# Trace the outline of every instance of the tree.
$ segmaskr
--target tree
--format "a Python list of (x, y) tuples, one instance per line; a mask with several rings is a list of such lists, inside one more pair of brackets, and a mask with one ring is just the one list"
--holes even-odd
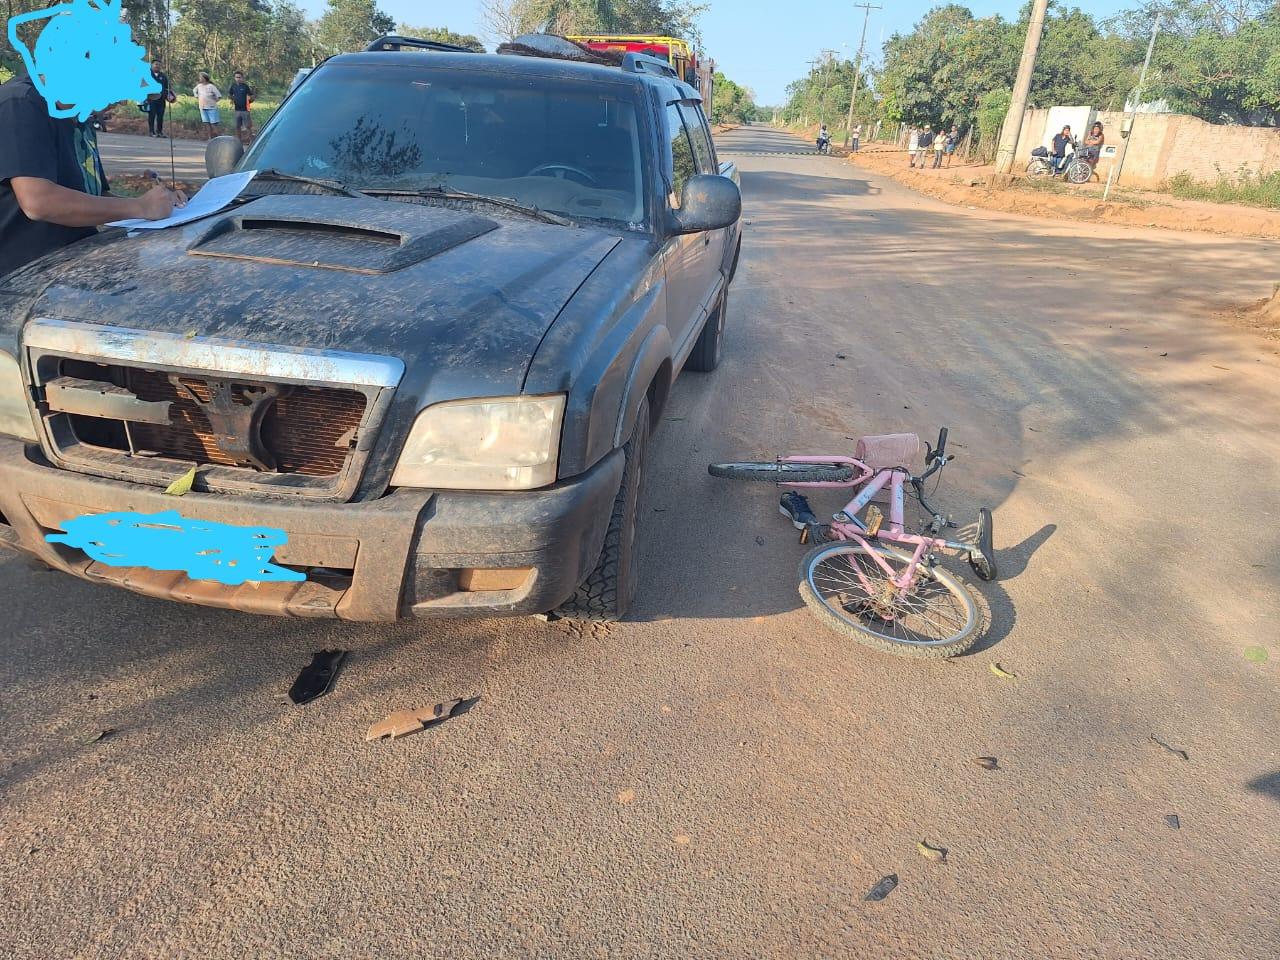
[(480, 39), (473, 35), (457, 33), (445, 27), (416, 27), (402, 23), (396, 29), (401, 35), (460, 46), (477, 53), (486, 53), (486, 48)]
[(756, 104), (753, 92), (729, 79), (722, 73), (716, 72), (714, 76), (714, 93), (710, 119), (715, 122), (743, 123), (758, 119), (759, 109)]
[(697, 20), (706, 9), (706, 4), (685, 0), (486, 0), (481, 14), (488, 29), (502, 40), (509, 40), (520, 34), (546, 29), (559, 35), (600, 32), (654, 34), (682, 37), (697, 46), (702, 42)]
[(245, 69), (258, 58), (261, 38), (268, 27), (272, 8), (262, 0), (221, 0), (217, 4), (201, 0), (175, 0), (174, 8), (179, 15), (171, 34), (168, 68), (176, 86), (187, 86), (194, 82), (197, 72), (206, 71), (220, 84), (229, 83), (234, 69)]
[(377, 7), (375, 0), (328, 0), (328, 8), (320, 20), (316, 32), (317, 43), (325, 55), (362, 50), (373, 40), (382, 35), (393, 33), (396, 21)]

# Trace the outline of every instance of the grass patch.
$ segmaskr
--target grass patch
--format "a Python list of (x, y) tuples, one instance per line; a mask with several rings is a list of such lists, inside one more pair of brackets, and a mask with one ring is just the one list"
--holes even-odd
[[(166, 130), (171, 126), (176, 135), (184, 135), (197, 139), (205, 139), (205, 130), (199, 114), (198, 102), (194, 96), (182, 94), (167, 108), (165, 118)], [(134, 134), (145, 133), (147, 129), (147, 115), (138, 109), (137, 101), (122, 101), (112, 106), (108, 123), (108, 131)], [(275, 99), (254, 100), (251, 110), (255, 133), (261, 129), (278, 108), (280, 100)], [(225, 99), (219, 102), (220, 132), (224, 134), (234, 133), (234, 112), (229, 101)]]
[(1260, 174), (1242, 166), (1234, 175), (1219, 174), (1218, 180), (1213, 183), (1195, 180), (1189, 173), (1180, 173), (1166, 182), (1165, 190), (1177, 197), (1223, 203), (1230, 203), (1280, 209), (1280, 170), (1267, 174)]

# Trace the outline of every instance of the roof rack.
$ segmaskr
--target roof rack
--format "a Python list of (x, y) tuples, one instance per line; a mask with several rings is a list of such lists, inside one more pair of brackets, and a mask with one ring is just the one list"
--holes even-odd
[(407, 48), (419, 49), (440, 52), (457, 52), (470, 53), (474, 52), (466, 47), (435, 41), (397, 35), (383, 35), (371, 42), (366, 48), (366, 52), (397, 51)]
[(670, 77), (677, 80), (681, 79), (678, 73), (672, 65), (666, 61), (651, 55), (634, 52), (626, 53), (620, 66), (625, 72), (652, 74)]

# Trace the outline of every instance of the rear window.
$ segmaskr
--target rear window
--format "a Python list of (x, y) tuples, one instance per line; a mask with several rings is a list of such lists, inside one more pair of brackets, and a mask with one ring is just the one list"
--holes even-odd
[(241, 164), (244, 169), (257, 168), (338, 180), (358, 189), (412, 190), (439, 187), (510, 199), (571, 217), (643, 223), (643, 178), (637, 111), (631, 86), (577, 83), (460, 70), (436, 71), (404, 67), (332, 64), (319, 70), (288, 100)]

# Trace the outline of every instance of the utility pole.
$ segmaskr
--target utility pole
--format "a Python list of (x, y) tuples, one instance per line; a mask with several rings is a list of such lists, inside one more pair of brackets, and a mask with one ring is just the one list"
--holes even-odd
[(826, 98), (828, 90), (832, 66), (834, 62), (834, 56), (836, 51), (828, 49), (822, 51), (824, 65), (823, 76), (823, 83), (820, 101), (820, 123), (825, 125), (825, 114)]
[[(801, 127), (807, 127), (809, 120), (809, 99), (807, 95), (810, 91), (809, 86), (806, 82), (806, 96), (801, 119)], [(810, 73), (810, 78), (817, 68), (817, 65), (821, 62), (821, 58), (815, 58), (808, 62), (811, 68)]]
[(1107, 202), (1113, 181), (1118, 181), (1127, 153), (1127, 149), (1132, 135), (1138, 107), (1141, 103), (1146, 77), (1153, 52), (1161, 15), (1157, 13), (1153, 24), (1152, 31), (1131, 109), (1126, 122), (1121, 129), (1122, 141), (1117, 158), (1109, 171), (1107, 183), (1104, 189), (1103, 201)]
[(864, 3), (853, 5), (864, 10), (864, 22), (855, 63), (855, 73), (846, 127), (845, 147), (850, 146), (853, 126), (856, 100), (860, 76), (860, 69), (864, 51), (866, 35), (870, 10), (881, 10), (882, 7)]
[(1009, 108), (1003, 128), (997, 153), (995, 170), (997, 175), (1006, 175), (1011, 172), (1029, 94), (1031, 82), (1049, 0), (1034, 0), (1030, 21)]

